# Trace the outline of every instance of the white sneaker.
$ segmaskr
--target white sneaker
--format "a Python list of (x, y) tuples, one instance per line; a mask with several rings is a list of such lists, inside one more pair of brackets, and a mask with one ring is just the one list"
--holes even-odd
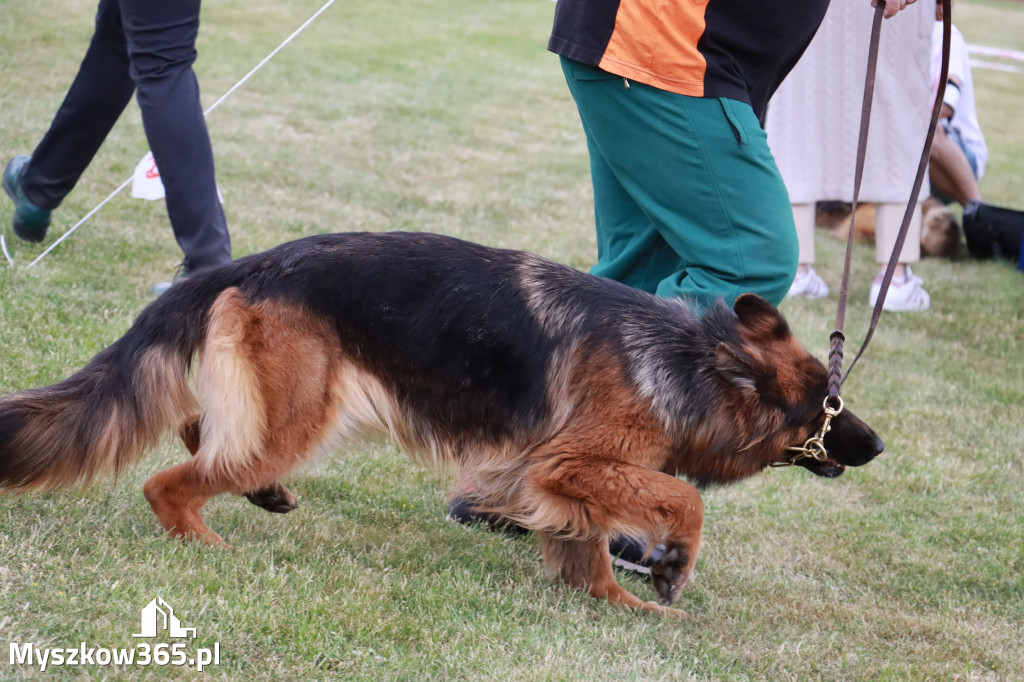
[(819, 277), (812, 267), (808, 266), (804, 272), (797, 274), (787, 294), (787, 297), (801, 297), (811, 299), (819, 299), (827, 297), (829, 293), (829, 287), (820, 276)]
[[(930, 306), (930, 296), (922, 286), (923, 282), (921, 278), (914, 276), (909, 266), (907, 266), (905, 278), (899, 281), (894, 278), (891, 282), (883, 306), (884, 310), (900, 312), (905, 311), (920, 311), (927, 310)], [(879, 274), (875, 279), (870, 290), (869, 305), (875, 306), (880, 292), (883, 275)]]

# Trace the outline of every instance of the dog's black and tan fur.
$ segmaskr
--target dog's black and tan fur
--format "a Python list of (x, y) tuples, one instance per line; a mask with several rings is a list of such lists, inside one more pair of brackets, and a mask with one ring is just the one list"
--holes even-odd
[[(626, 533), (668, 547), (651, 572), (656, 590), (665, 605), (675, 601), (697, 558), (704, 512), (696, 485), (730, 483), (784, 459), (784, 448), (804, 442), (821, 424), (827, 371), (799, 345), (774, 307), (754, 295), (699, 315), (679, 301), (665, 300), (522, 252), (494, 249), (436, 235), (395, 233), (318, 235), (191, 275), (145, 309), (127, 334), (62, 383), (0, 397), (0, 487), (49, 490), (130, 468), (167, 430), (177, 429), (195, 457), (151, 477), (144, 492), (163, 526), (175, 535), (220, 543), (199, 514), (207, 499), (222, 492), (243, 493), (268, 508), (286, 512), (295, 502), (277, 480), (325, 448), (381, 431), (424, 462), (458, 464), (477, 490), (475, 504), (537, 531), (548, 568), (573, 587), (630, 607), (682, 615), (671, 608), (639, 599), (617, 585), (609, 562), (608, 537)], [(817, 475), (834, 476), (874, 458), (883, 447), (875, 433), (847, 409), (831, 423), (826, 462), (803, 461)]]

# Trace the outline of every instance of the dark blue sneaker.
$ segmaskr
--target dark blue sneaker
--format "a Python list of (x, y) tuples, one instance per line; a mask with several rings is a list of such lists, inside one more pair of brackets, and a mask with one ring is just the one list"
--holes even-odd
[(159, 282), (153, 285), (150, 290), (150, 293), (158, 296), (164, 293), (176, 283), (189, 275), (191, 271), (186, 261), (183, 261), (178, 267), (172, 281), (168, 282)]
[(656, 545), (649, 556), (644, 558), (645, 545), (630, 537), (623, 536), (609, 541), (609, 551), (613, 558), (612, 562), (615, 567), (641, 575), (648, 576), (651, 572), (650, 566), (662, 558), (666, 549), (665, 545), (661, 544)]
[[(662, 558), (666, 549), (664, 544), (656, 545), (649, 556), (644, 557), (645, 545), (631, 537), (619, 537), (609, 542), (609, 549), (613, 566), (643, 576), (649, 576), (651, 572), (650, 566)], [(480, 524), (489, 530), (510, 532), (519, 535), (525, 535), (530, 531), (498, 515), (475, 511), (466, 496), (457, 496), (449, 502), (447, 520), (465, 524)]]
[(12, 200), (15, 207), (12, 223), (13, 230), (16, 236), (23, 240), (31, 242), (39, 242), (44, 239), (51, 221), (51, 211), (35, 205), (26, 198), (21, 187), (21, 178), (25, 166), (31, 158), (27, 155), (20, 155), (13, 158), (6, 166), (3, 173), (2, 181), (3, 189)]
[(1021, 253), (1024, 249), (1024, 212), (997, 206), (976, 200), (970, 200), (964, 205), (963, 216), (963, 227), (969, 252), (973, 257), (985, 259), (1001, 258), (1019, 262)]
[(522, 527), (496, 514), (478, 512), (474, 510), (467, 497), (457, 496), (449, 502), (447, 520), (453, 521), (463, 524), (483, 524), (488, 530), (497, 531), (497, 530), (510, 532), (519, 535), (524, 535), (528, 533), (528, 529)]
[[(460, 484), (463, 492), (452, 498), (448, 507), (447, 520), (465, 524), (481, 524), (491, 531), (505, 531), (524, 536), (530, 531), (499, 515), (474, 510), (470, 500), (472, 488), (468, 482), (464, 481)], [(613, 566), (641, 575), (648, 576), (652, 573), (650, 566), (661, 559), (667, 548), (662, 544), (656, 545), (649, 556), (644, 557), (645, 545), (637, 540), (626, 536), (622, 536), (609, 541), (609, 550)]]

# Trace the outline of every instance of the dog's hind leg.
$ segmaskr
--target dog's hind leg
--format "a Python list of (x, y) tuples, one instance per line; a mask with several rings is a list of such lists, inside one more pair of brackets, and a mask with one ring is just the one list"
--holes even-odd
[(244, 494), (249, 490), (272, 491), (276, 479), (286, 474), (312, 455), (314, 448), (312, 443), (283, 438), (271, 428), (262, 440), (258, 455), (239, 460), (212, 450), (206, 444), (188, 461), (157, 473), (148, 480), (144, 487), (144, 494), (163, 527), (173, 536), (185, 539), (194, 538), (208, 544), (224, 544), (220, 537), (206, 525), (201, 516), (201, 509), (209, 499), (221, 493)]
[(615, 583), (608, 552), (607, 537), (623, 534), (646, 539), (650, 547), (661, 541), (666, 547), (664, 555), (651, 566), (652, 583), (662, 603), (668, 605), (677, 599), (682, 587), (691, 575), (697, 558), (703, 521), (703, 505), (698, 491), (691, 485), (672, 476), (620, 461), (584, 456), (560, 455), (534, 465), (527, 477), (536, 509), (528, 524), (541, 532), (546, 564), (573, 588), (587, 590), (591, 595), (633, 608), (684, 615), (680, 612), (639, 600)]
[(200, 513), (201, 509), (210, 498), (222, 492), (242, 493), (236, 487), (214, 478), (199, 470), (196, 458), (157, 473), (148, 480), (144, 487), (144, 495), (164, 528), (173, 536), (185, 539), (194, 538), (208, 544), (224, 544), (220, 536), (206, 526)]
[(258, 504), (263, 493), (275, 494), (274, 482), (310, 458), (338, 433), (338, 415), (348, 397), (337, 335), (328, 321), (289, 301), (263, 300), (252, 304), (239, 290), (226, 289), (210, 309), (206, 341), (199, 356), (196, 384), (202, 410), (200, 418), (187, 421), (180, 434), (194, 456), (190, 461), (154, 475), (145, 485), (145, 494), (162, 525), (176, 537), (195, 537), (212, 544), (221, 539), (204, 524), (199, 511), (209, 498), (220, 493), (253, 494)]
[(297, 509), (299, 505), (297, 499), (284, 485), (276, 481), (257, 490), (243, 493), (246, 498), (253, 504), (269, 512), (283, 514)]
[[(310, 444), (281, 438), (278, 432), (285, 430), (277, 420), (272, 420), (270, 425), (263, 437), (254, 440), (252, 450), (242, 450), (247, 456), (234, 458), (221, 452), (207, 449), (209, 444), (199, 445), (195, 430), (186, 423), (181, 434), (190, 450), (195, 446), (194, 457), (186, 462), (157, 473), (148, 480), (144, 487), (144, 494), (163, 527), (175, 537), (197, 539), (208, 544), (223, 544), (221, 538), (204, 523), (200, 511), (211, 497), (223, 493), (242, 495), (273, 495), (276, 487), (285, 490), (275, 480), (300, 464), (311, 452)], [(258, 451), (260, 456), (247, 454)], [(301, 452), (302, 456), (295, 456), (293, 452)]]
[[(270, 512), (283, 514), (297, 509), (299, 505), (296, 497), (282, 484), (276, 481), (257, 490), (243, 493), (246, 498), (253, 504)], [(201, 418), (197, 415), (182, 424), (179, 430), (179, 436), (192, 456), (198, 452), (201, 442)]]

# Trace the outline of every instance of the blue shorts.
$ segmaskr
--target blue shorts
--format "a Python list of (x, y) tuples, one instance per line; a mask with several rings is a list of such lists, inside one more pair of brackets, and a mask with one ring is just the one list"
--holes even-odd
[(969, 163), (976, 180), (978, 179), (978, 165), (976, 157), (974, 153), (965, 143), (958, 128), (953, 127), (948, 119), (942, 119), (941, 125), (948, 136), (960, 147)]

